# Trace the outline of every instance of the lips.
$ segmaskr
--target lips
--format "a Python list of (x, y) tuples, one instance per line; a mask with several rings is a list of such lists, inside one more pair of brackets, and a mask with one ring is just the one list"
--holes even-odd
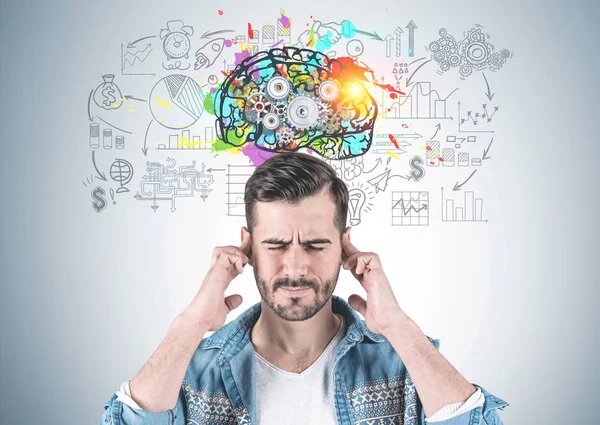
[(299, 293), (297, 294), (305, 292), (310, 289), (312, 288), (310, 287), (304, 287), (296, 288), (286, 287), (282, 287), (280, 288), (291, 293), (295, 293), (293, 294)]

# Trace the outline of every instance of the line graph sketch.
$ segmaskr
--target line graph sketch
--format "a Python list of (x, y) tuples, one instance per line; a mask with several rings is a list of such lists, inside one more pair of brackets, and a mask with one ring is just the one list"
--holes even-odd
[(429, 226), (429, 192), (415, 191), (392, 191), (392, 226)]
[(253, 173), (255, 168), (250, 165), (227, 165), (227, 215), (245, 217), (244, 191), (247, 180)]
[(383, 119), (448, 119), (452, 121), (453, 117), (448, 115), (447, 100), (458, 88), (452, 91), (449, 95), (444, 98), (440, 96), (438, 91), (431, 88), (431, 82), (416, 82), (409, 92), (405, 95), (398, 96), (398, 100), (392, 103), (389, 107), (383, 106)]

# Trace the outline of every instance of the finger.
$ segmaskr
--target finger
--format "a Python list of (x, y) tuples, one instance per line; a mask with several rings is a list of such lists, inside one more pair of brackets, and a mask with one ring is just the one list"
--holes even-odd
[(358, 252), (349, 256), (345, 262), (344, 263), (344, 268), (348, 270), (355, 270), (358, 259), (362, 254), (363, 253)]
[(358, 258), (356, 265), (356, 269), (355, 272), (360, 275), (364, 273), (369, 267), (373, 260), (373, 257), (369, 257), (368, 255), (363, 255)]
[(366, 316), (367, 304), (365, 300), (360, 296), (356, 294), (353, 294), (349, 297), (348, 302), (352, 308), (353, 308), (360, 313), (364, 317)]
[(226, 253), (230, 255), (237, 255), (242, 257), (244, 265), (248, 263), (249, 259), (243, 251), (239, 248), (235, 246), (226, 246), (224, 247), (218, 247), (214, 250), (212, 259), (211, 266), (214, 265), (223, 254)]
[(229, 311), (231, 311), (238, 307), (242, 304), (243, 300), (242, 296), (238, 294), (236, 294), (225, 297), (224, 301), (226, 306), (228, 307)]
[(223, 251), (223, 252), (228, 254), (229, 255), (237, 256), (241, 258), (242, 260), (243, 265), (248, 264), (249, 260), (248, 256), (241, 250), (237, 247), (225, 247)]

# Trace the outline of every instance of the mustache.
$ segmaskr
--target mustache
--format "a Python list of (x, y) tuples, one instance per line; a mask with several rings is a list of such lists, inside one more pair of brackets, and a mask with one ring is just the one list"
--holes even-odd
[(310, 287), (314, 288), (317, 286), (316, 282), (306, 279), (301, 279), (295, 280), (287, 278), (283, 278), (275, 281), (274, 280), (274, 284), (273, 291), (280, 287), (301, 288), (306, 287)]

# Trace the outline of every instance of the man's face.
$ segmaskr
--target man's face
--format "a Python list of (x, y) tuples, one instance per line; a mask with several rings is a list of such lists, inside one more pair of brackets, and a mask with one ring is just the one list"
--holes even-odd
[(252, 236), (252, 253), (253, 269), (260, 294), (265, 303), (281, 318), (288, 321), (300, 321), (308, 319), (320, 311), (330, 298), (336, 286), (341, 264), (341, 244), (339, 230), (334, 224), (335, 206), (333, 199), (325, 190), (313, 197), (307, 198), (294, 205), (289, 205), (282, 201), (268, 202), (257, 202), (255, 213), (256, 223)]

